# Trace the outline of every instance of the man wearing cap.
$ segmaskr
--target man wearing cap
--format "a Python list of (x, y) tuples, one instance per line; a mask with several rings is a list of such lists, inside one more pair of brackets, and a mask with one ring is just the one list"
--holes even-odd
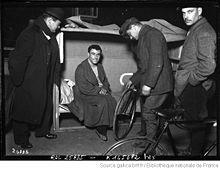
[[(187, 34), (187, 36), (184, 42), (182, 50), (178, 68), (175, 75), (175, 85), (174, 94), (182, 106), (186, 110), (185, 115), (186, 120), (202, 120), (208, 116), (207, 105), (208, 96), (212, 96), (215, 90), (215, 83), (211, 77), (215, 71), (216, 65), (216, 34), (213, 28), (208, 22), (205, 17), (202, 16), (202, 7), (182, 7), (181, 10), (184, 21), (187, 26), (191, 26)], [(202, 127), (193, 127), (191, 133), (191, 155), (199, 155), (203, 144), (205, 132)]]
[(172, 91), (173, 89), (173, 80), (172, 69), (171, 64), (168, 58), (167, 44), (165, 38), (161, 32), (155, 28), (148, 25), (143, 25), (140, 21), (133, 17), (126, 20), (121, 27), (119, 32), (123, 37), (138, 41), (136, 48), (137, 66), (138, 70), (133, 75), (130, 79), (126, 85), (127, 88), (131, 87), (132, 85), (141, 87), (140, 88), (142, 99), (142, 116), (146, 124), (146, 132), (148, 137), (153, 138), (157, 130), (158, 125), (158, 121), (155, 115), (152, 111), (152, 109), (156, 109), (162, 106)]
[(15, 88), (15, 93), (11, 117), (13, 121), (14, 142), (23, 149), (33, 148), (33, 145), (29, 142), (30, 130), (29, 125), (36, 125), (35, 137), (43, 137), (47, 139), (55, 139), (58, 135), (50, 133), (51, 121), (53, 105), (52, 97), (53, 93), (53, 84), (55, 83), (59, 85), (59, 73), (60, 69), (59, 54), (59, 49), (56, 37), (56, 33), (60, 26), (60, 25), (64, 18), (64, 11), (60, 8), (47, 8), (43, 14), (34, 21), (34, 23), (29, 25), (19, 36), (16, 42), (15, 50), (10, 53), (9, 62), (9, 68), (11, 79)]

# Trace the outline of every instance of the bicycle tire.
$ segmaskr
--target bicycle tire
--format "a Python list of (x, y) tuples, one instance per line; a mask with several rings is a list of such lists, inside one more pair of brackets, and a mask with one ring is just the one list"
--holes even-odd
[(136, 91), (132, 89), (128, 89), (123, 92), (122, 96), (117, 104), (114, 115), (113, 122), (113, 135), (116, 140), (119, 140), (125, 138), (128, 134), (131, 129), (133, 123), (135, 111), (136, 111)]
[[(118, 155), (142, 155), (145, 153), (146, 155), (159, 156), (165, 156), (170, 154), (168, 152), (162, 145), (158, 144), (155, 143), (157, 142), (146, 137), (133, 137), (135, 138), (130, 138), (121, 140), (110, 146), (104, 154), (105, 156)], [(152, 149), (153, 146), (156, 145), (155, 149)]]

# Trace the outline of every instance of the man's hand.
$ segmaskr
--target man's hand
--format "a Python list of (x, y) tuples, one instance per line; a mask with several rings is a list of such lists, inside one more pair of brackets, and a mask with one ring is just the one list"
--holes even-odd
[(151, 91), (151, 87), (149, 87), (145, 85), (143, 85), (142, 90), (142, 95), (147, 96), (149, 96)]
[(126, 85), (125, 87), (127, 88), (127, 89), (131, 87), (132, 83), (130, 80), (129, 80)]
[(100, 89), (99, 94), (107, 95), (107, 90), (103, 88), (101, 88), (101, 91)]

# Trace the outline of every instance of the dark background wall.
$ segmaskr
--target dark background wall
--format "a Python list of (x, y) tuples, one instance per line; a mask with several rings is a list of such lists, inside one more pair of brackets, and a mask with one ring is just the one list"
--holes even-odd
[[(61, 7), (65, 9), (66, 17), (69, 17), (75, 15), (75, 8), (89, 8), (94, 7), (98, 8), (98, 17), (93, 19), (86, 19), (90, 22), (95, 24), (104, 25), (115, 23), (119, 26), (129, 17), (136, 17), (141, 20), (160, 19), (164, 19), (174, 25), (178, 26), (182, 28), (187, 29), (183, 21), (181, 11), (176, 8), (186, 5), (198, 5), (202, 6), (204, 10), (203, 14), (208, 20), (214, 28), (218, 34), (218, 47), (220, 34), (219, 35), (220, 24), (219, 26), (220, 20), (219, 3), (215, 0), (156, 0), (134, 1), (110, 1), (106, 2), (105, 0), (101, 1), (94, 1), (90, 2), (82, 1), (61, 0), (55, 1), (46, 0), (42, 1), (35, 0), (34, 2), (30, 1), (22, 2), (13, 2), (11, 1), (7, 2), (1, 1), (0, 5), (1, 9), (1, 21), (1, 49), (7, 47), (14, 47), (16, 39), (20, 33), (28, 24), (30, 19), (34, 19), (38, 17), (43, 12), (46, 7), (52, 6)], [(218, 82), (220, 79), (219, 58), (218, 60), (217, 77)], [(8, 52), (7, 50), (1, 50), (3, 58), (7, 58)], [(220, 87), (219, 90), (218, 94), (220, 94)], [(218, 86), (219, 86), (220, 82), (219, 81)]]
[[(134, 16), (141, 20), (159, 19), (164, 19), (172, 24), (180, 27), (186, 29), (185, 25), (183, 22), (180, 10), (177, 10), (178, 7), (183, 5), (186, 3), (179, 3), (185, 1), (163, 0), (157, 0), (153, 1), (147, 0), (142, 2), (138, 1), (110, 1), (106, 2), (94, 1), (89, 3), (84, 1), (52, 1), (37, 1), (33, 2), (29, 1), (28, 3), (20, 2), (3, 2), (1, 7), (2, 17), (2, 26), (3, 46), (14, 46), (16, 39), (22, 30), (28, 25), (29, 19), (34, 19), (38, 17), (43, 11), (46, 7), (51, 6), (63, 7), (65, 10), (66, 17), (69, 17), (75, 15), (75, 8), (79, 7), (83, 8), (96, 7), (98, 8), (98, 17), (93, 19), (87, 20), (95, 24), (104, 25), (115, 23), (119, 26), (128, 18)], [(206, 3), (198, 3), (205, 7), (203, 14), (210, 22), (217, 31), (217, 17), (218, 4), (213, 1), (206, 1)]]
[[(105, 2), (105, 0), (101, 1), (92, 2), (65, 0), (52, 1), (48, 0), (40, 1), (36, 0), (33, 3), (31, 0), (24, 2), (15, 2), (10, 1), (8, 2), (0, 1), (0, 24), (1, 28), (0, 37), (0, 48), (1, 54), (0, 56), (1, 66), (3, 66), (3, 58), (6, 57), (4, 47), (14, 47), (15, 41), (22, 30), (28, 25), (29, 19), (33, 19), (40, 15), (45, 8), (49, 6), (56, 6), (65, 7), (67, 17), (74, 15), (74, 8), (79, 7), (98, 7), (98, 19), (89, 20), (95, 24), (104, 25), (114, 23), (120, 26), (124, 20), (132, 16), (134, 16), (142, 20), (147, 20), (155, 18), (159, 18), (164, 19), (173, 24), (182, 28), (186, 28), (184, 24), (179, 10), (175, 10), (180, 6), (187, 4), (200, 4), (204, 6), (204, 10), (203, 15), (207, 18), (218, 34), (218, 48), (219, 50), (220, 34), (220, 20), (219, 3), (215, 0), (152, 0), (138, 1), (130, 2), (129, 0), (125, 1), (115, 1)], [(216, 102), (216, 105), (220, 106), (220, 98), (219, 100), (220, 92), (220, 77), (219, 58), (218, 60), (218, 65), (216, 71), (217, 88), (215, 100), (212, 102)], [(3, 68), (5, 67), (0, 67), (1, 69), (0, 76), (1, 74), (0, 89), (0, 107), (2, 110), (2, 98), (4, 102), (4, 97), (3, 93), (4, 85), (2, 80), (4, 80), (4, 73)], [(4, 115), (0, 114), (0, 120), (3, 120)], [(2, 138), (2, 131), (0, 131), (0, 138)], [(0, 121), (0, 127), (2, 127), (2, 121)], [(216, 112), (219, 113), (219, 106)], [(0, 146), (1, 144), (2, 140), (0, 140)]]

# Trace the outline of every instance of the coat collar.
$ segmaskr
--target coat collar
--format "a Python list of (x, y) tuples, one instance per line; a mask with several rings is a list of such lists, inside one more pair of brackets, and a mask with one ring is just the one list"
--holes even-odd
[(52, 37), (55, 36), (55, 33), (51, 32), (44, 20), (42, 16), (39, 17), (35, 20), (34, 24), (38, 26), (41, 30), (42, 31), (48, 36)]
[[(94, 81), (94, 79), (97, 85), (98, 82), (96, 78), (95, 74), (92, 69), (89, 63), (88, 58), (87, 59), (82, 62), (82, 63), (86, 69), (88, 73), (88, 75), (91, 75), (89, 77), (90, 81)], [(97, 66), (98, 71), (98, 75), (100, 80), (102, 81), (103, 80), (103, 76), (102, 71), (100, 71), (101, 64), (99, 62)]]
[(142, 35), (152, 29), (152, 27), (148, 25), (146, 25), (146, 24), (141, 27), (138, 37), (140, 37), (138, 38), (142, 37)]
[(200, 19), (193, 25), (191, 27), (189, 30), (189, 32), (192, 32), (205, 23), (207, 23), (207, 19), (204, 17), (203, 17)]

